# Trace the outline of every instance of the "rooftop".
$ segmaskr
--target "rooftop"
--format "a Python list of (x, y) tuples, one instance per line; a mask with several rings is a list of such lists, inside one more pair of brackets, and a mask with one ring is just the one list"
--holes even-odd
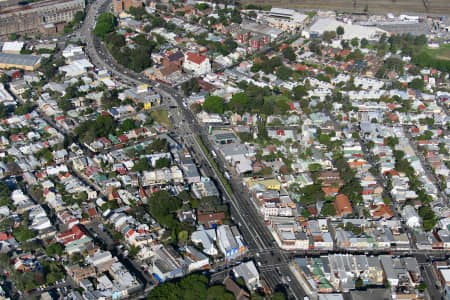
[(25, 66), (34, 66), (40, 63), (41, 58), (40, 56), (24, 55), (18, 54), (0, 53), (0, 64), (22, 65)]

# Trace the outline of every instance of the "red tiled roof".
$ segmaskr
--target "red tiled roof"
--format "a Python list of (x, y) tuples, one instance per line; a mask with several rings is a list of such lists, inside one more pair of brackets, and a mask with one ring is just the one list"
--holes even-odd
[(341, 216), (345, 214), (351, 214), (352, 212), (352, 210), (350, 202), (347, 196), (343, 194), (340, 194), (336, 196), (335, 203), (334, 202), (336, 210), (338, 216)]
[(197, 64), (201, 64), (206, 58), (205, 56), (190, 52), (187, 53), (187, 58), (188, 60), (193, 62)]
[(89, 208), (87, 212), (90, 218), (91, 217), (96, 216), (97, 214), (97, 212), (95, 208), (93, 207), (91, 208)]
[(206, 223), (212, 222), (216, 222), (221, 220), (225, 218), (226, 216), (224, 212), (210, 213), (203, 213), (199, 212), (197, 216), (198, 220), (198, 222), (205, 224)]

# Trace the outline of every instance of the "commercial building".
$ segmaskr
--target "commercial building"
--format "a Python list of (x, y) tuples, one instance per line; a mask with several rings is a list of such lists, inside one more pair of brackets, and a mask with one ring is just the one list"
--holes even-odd
[(210, 72), (211, 70), (211, 65), (209, 59), (205, 56), (190, 52), (187, 52), (185, 58), (183, 66), (185, 70), (192, 72), (196, 75), (198, 76), (206, 74)]
[(220, 225), (217, 230), (217, 241), (220, 251), (224, 254), (226, 259), (229, 260), (234, 259), (246, 253), (247, 249), (243, 241), (242, 237), (238, 231), (237, 227), (231, 227), (228, 225)]
[(89, 70), (94, 68), (94, 66), (86, 59), (81, 59), (73, 61), (72, 62), (67, 65), (66, 65), (59, 67), (59, 71), (64, 73), (66, 77), (75, 77), (80, 76), (84, 74)]
[(131, 7), (142, 7), (143, 4), (141, 0), (113, 0), (113, 4), (114, 14), (117, 15), (124, 11), (129, 11)]
[(41, 61), (41, 57), (39, 56), (26, 55), (14, 54), (5, 53), (1, 52), (0, 55), (0, 69), (9, 69), (14, 68), (21, 69), (29, 71), (33, 71), (40, 67)]
[(236, 278), (241, 278), (243, 279), (245, 284), (250, 291), (254, 290), (259, 286), (260, 286), (259, 278), (259, 274), (253, 261), (249, 261), (245, 263), (243, 263), (233, 268), (233, 272)]
[(372, 27), (350, 24), (338, 21), (333, 18), (319, 18), (308, 30), (309, 35), (314, 36), (320, 36), (326, 31), (336, 31), (337, 27), (341, 27), (344, 29), (344, 33), (342, 39), (346, 40), (350, 40), (354, 38), (358, 38), (360, 39), (364, 38), (368, 40), (378, 40), (378, 39), (385, 31), (376, 27)]
[(285, 31), (293, 31), (297, 29), (302, 28), (309, 20), (308, 15), (302, 14), (291, 9), (276, 8), (272, 8), (268, 15), (266, 19), (271, 26), (281, 29)]
[(206, 177), (201, 177), (201, 178), (200, 182), (197, 182), (192, 185), (192, 191), (196, 197), (200, 199), (204, 197), (208, 197), (212, 196), (219, 197), (220, 195), (218, 190), (214, 183), (210, 178)]
[(17, 5), (6, 7), (0, 9), (0, 36), (5, 36), (12, 33), (25, 34), (54, 34), (63, 29), (65, 23), (70, 22), (73, 18), (76, 12), (85, 10), (85, 0), (46, 0), (24, 5)]
[(0, 103), (5, 104), (3, 105), (15, 104), (15, 101), (13, 97), (6, 89), (3, 83), (0, 83)]
[(24, 42), (15, 41), (13, 42), (6, 42), (3, 44), (2, 51), (4, 53), (16, 54), (20, 54), (21, 51), (24, 45)]
[(177, 277), (183, 276), (183, 260), (179, 254), (172, 248), (166, 247), (162, 247), (154, 251), (155, 254), (152, 258), (151, 267), (151, 271), (154, 277), (160, 282)]

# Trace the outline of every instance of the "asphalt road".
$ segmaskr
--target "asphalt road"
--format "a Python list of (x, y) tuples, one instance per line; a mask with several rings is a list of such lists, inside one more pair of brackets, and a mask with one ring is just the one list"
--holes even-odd
[(422, 276), (425, 282), (427, 287), (426, 292), (431, 300), (438, 300), (442, 299), (442, 298), (441, 294), (436, 284), (436, 280), (434, 275), (433, 274), (432, 267), (429, 263), (424, 265), (420, 265), (421, 269)]
[[(86, 45), (86, 50), (92, 61), (98, 67), (107, 69), (118, 78), (124, 81), (139, 84), (149, 84), (169, 102), (174, 101), (179, 107), (180, 113), (184, 118), (177, 127), (183, 137), (187, 139), (191, 138), (191, 144), (195, 145), (196, 141), (190, 133), (200, 134), (205, 131), (197, 122), (191, 111), (186, 109), (182, 103), (183, 97), (177, 89), (147, 80), (141, 75), (125, 69), (114, 62), (98, 39), (94, 39), (92, 29), (95, 23), (95, 16), (108, 9), (108, 0), (100, 0), (91, 6), (84, 23), (80, 31), (85, 39)], [(263, 254), (264, 260), (261, 262), (273, 265), (279, 263), (283, 264), (282, 271), (289, 275), (290, 272), (286, 259), (280, 251), (274, 247), (274, 240), (262, 222), (261, 218), (257, 213), (253, 206), (248, 205), (249, 201), (242, 192), (234, 193), (235, 195), (227, 195), (225, 188), (221, 186), (222, 191), (231, 204), (231, 212), (239, 226), (250, 249), (264, 250), (270, 248), (274, 248), (273, 251)], [(273, 290), (283, 284), (279, 275), (273, 274), (276, 272), (263, 272), (262, 276)], [(304, 293), (300, 286), (292, 282), (288, 288), (288, 294), (290, 289), (291, 298), (301, 297)], [(203, 159), (199, 161), (207, 161), (206, 157), (201, 148), (197, 145), (196, 151)], [(208, 171), (213, 178), (219, 178), (212, 166), (209, 166)], [(206, 132), (202, 134), (206, 137)]]
[[(105, 49), (100, 41), (93, 36), (92, 29), (95, 23), (95, 16), (108, 9), (109, 0), (98, 0), (89, 10), (85, 22), (80, 31), (87, 45), (86, 50), (92, 61), (97, 67), (107, 69), (115, 76), (124, 82), (138, 84), (148, 84), (161, 94), (170, 105), (174, 104), (178, 105), (178, 123), (174, 124), (176, 133), (185, 140), (186, 145), (192, 148), (194, 157), (202, 166), (202, 173), (215, 179), (226, 201), (229, 202), (232, 218), (238, 224), (254, 260), (261, 265), (260, 270), (261, 276), (272, 290), (284, 286), (291, 298), (301, 299), (305, 294), (299, 283), (294, 278), (288, 266), (293, 255), (323, 255), (327, 253), (317, 251), (304, 251), (290, 252), (282, 251), (277, 247), (273, 238), (253, 204), (243, 190), (239, 179), (232, 179), (230, 183), (234, 192), (230, 195), (221, 182), (217, 173), (208, 160), (206, 155), (198, 144), (194, 136), (199, 135), (209, 152), (215, 147), (210, 144), (207, 135), (206, 129), (199, 125), (192, 112), (183, 106), (183, 96), (178, 89), (148, 80), (141, 74), (137, 74), (115, 63), (113, 59)], [(217, 162), (221, 172), (226, 164), (219, 156)], [(430, 251), (420, 251), (416, 253), (430, 254)], [(213, 276), (219, 277), (224, 272)]]

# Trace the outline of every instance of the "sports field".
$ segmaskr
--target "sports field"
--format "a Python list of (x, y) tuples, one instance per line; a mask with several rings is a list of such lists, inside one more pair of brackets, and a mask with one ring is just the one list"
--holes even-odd
[(450, 60), (450, 44), (444, 44), (446, 45), (441, 45), (440, 48), (436, 49), (430, 49), (428, 48), (424, 49), (428, 54), (438, 59), (449, 60)]

